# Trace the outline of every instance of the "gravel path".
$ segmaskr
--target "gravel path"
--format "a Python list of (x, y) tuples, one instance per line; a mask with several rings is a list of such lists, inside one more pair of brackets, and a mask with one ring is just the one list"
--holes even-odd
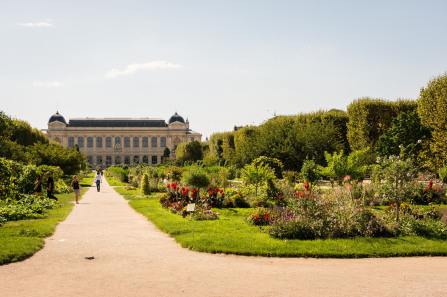
[[(29, 259), (19, 263), (0, 266), (0, 297), (21, 296), (176, 296), (313, 296), (447, 296), (447, 257), (370, 259), (314, 259), (292, 258), (267, 258), (209, 254), (193, 252), (182, 248), (171, 238), (157, 229), (141, 215), (129, 207), (126, 201), (104, 182), (100, 193), (92, 186), (64, 222), (59, 225), (54, 235), (46, 240), (45, 248)], [(93, 256), (92, 261), (84, 258), (89, 256)]]

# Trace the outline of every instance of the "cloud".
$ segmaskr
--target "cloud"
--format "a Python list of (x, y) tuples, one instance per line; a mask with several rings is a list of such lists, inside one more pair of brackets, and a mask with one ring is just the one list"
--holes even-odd
[(58, 81), (47, 82), (37, 81), (35, 82), (33, 82), (33, 86), (36, 87), (59, 87), (64, 85), (64, 84)]
[(107, 73), (106, 73), (105, 77), (108, 78), (114, 78), (120, 76), (130, 75), (140, 70), (156, 70), (175, 69), (179, 69), (183, 67), (182, 65), (176, 64), (171, 63), (166, 61), (154, 61), (150, 62), (141, 64), (136, 63), (128, 65), (125, 69), (121, 71), (117, 69), (113, 69)]
[(48, 22), (37, 22), (33, 23), (30, 22), (26, 23), (20, 23), (17, 25), (24, 27), (53, 27), (53, 24), (52, 24)]

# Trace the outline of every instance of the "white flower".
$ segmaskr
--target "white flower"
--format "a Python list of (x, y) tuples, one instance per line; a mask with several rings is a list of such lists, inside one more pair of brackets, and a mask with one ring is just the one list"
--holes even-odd
[(423, 142), (419, 139), (418, 142), (419, 143)]
[(410, 177), (411, 175), (411, 173), (407, 173), (407, 177)]
[(402, 145), (399, 145), (399, 148), (402, 148)]

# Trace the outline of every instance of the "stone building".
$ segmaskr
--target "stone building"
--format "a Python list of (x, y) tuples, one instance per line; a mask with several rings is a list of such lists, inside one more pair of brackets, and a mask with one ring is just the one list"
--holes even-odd
[(159, 164), (166, 148), (169, 148), (172, 158), (178, 144), (182, 142), (201, 141), (202, 134), (192, 131), (189, 127), (189, 122), (176, 113), (170, 118), (167, 124), (164, 119), (144, 118), (80, 118), (70, 119), (68, 123), (58, 112), (49, 118), (46, 132), (50, 141), (56, 142), (65, 147), (79, 147), (80, 152), (86, 155), (89, 163), (94, 167), (98, 166), (105, 167), (122, 164), (131, 165), (143, 162), (152, 165)]

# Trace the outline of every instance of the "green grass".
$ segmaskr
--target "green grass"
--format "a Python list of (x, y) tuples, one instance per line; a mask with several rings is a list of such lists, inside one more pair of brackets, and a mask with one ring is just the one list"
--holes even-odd
[[(6, 222), (0, 229), (0, 265), (23, 260), (30, 257), (44, 246), (44, 238), (53, 235), (57, 225), (66, 218), (73, 208), (74, 193), (56, 194), (61, 206), (57, 208), (49, 210), (46, 217), (41, 219), (25, 220)], [(81, 196), (93, 182), (93, 178), (83, 178)]]
[[(395, 257), (400, 256), (447, 256), (447, 241), (443, 240), (418, 237), (374, 238), (338, 239), (318, 240), (281, 240), (272, 238), (268, 235), (266, 227), (260, 228), (245, 221), (245, 216), (252, 211), (248, 209), (213, 209), (221, 214), (219, 220), (209, 221), (190, 221), (163, 209), (158, 201), (158, 195), (154, 194), (148, 199), (131, 200), (129, 204), (137, 211), (145, 216), (161, 230), (172, 236), (183, 247), (193, 250), (203, 252), (258, 256), (333, 258)], [(127, 199), (132, 199), (131, 194), (127, 194)], [(119, 193), (123, 193), (119, 188), (115, 188)]]

